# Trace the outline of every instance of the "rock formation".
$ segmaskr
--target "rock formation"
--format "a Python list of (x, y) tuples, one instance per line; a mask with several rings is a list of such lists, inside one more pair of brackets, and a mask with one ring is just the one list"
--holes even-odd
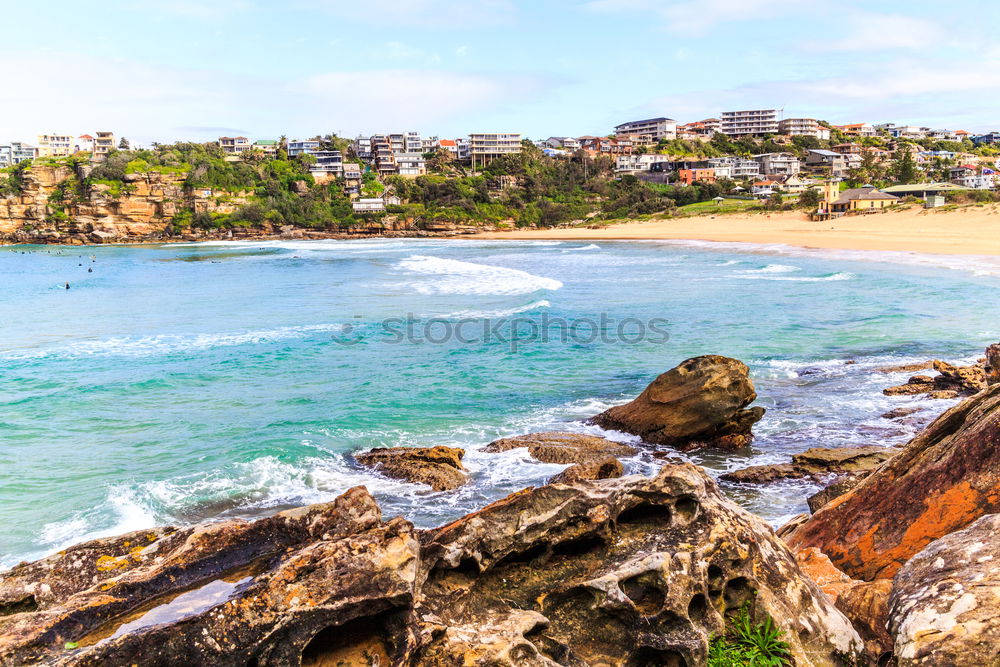
[(901, 667), (917, 666), (979, 667), (1000, 664), (1000, 513), (980, 518), (966, 528), (936, 540), (906, 563), (895, 577), (889, 602), (889, 627), (894, 638), (896, 662)]
[(469, 480), (461, 461), (465, 453), (463, 449), (440, 446), (428, 448), (409, 448), (405, 447), (385, 448), (377, 448), (355, 455), (356, 460), (361, 464), (370, 467), (387, 476), (397, 479), (429, 485), (436, 491), (452, 490), (461, 487)]
[(579, 481), (590, 480), (610, 479), (623, 476), (624, 471), (623, 466), (619, 460), (610, 456), (604, 458), (575, 464), (550, 479), (548, 483), (571, 483)]
[(865, 446), (861, 447), (827, 448), (818, 447), (793, 455), (790, 463), (753, 466), (720, 475), (721, 480), (749, 483), (765, 483), (788, 478), (806, 478), (819, 479), (832, 474), (857, 473), (867, 473), (876, 468), (896, 454), (900, 450), (879, 446)]
[(700, 665), (705, 663), (709, 637), (722, 631), (728, 615), (747, 605), (758, 620), (769, 616), (783, 632), (797, 666), (855, 664), (862, 643), (848, 621), (801, 571), (789, 551), (762, 521), (724, 500), (709, 477), (692, 465), (666, 466), (656, 478), (631, 477), (572, 485), (558, 484), (522, 491), (441, 528), (419, 532), (403, 519), (383, 520), (370, 494), (355, 488), (331, 503), (304, 508), (252, 523), (228, 522), (181, 530), (161, 529), (91, 542), (0, 574), (0, 665), (40, 661), (61, 665), (166, 667), (180, 664), (273, 666), (357, 664), (402, 665)]
[(987, 381), (989, 385), (1000, 383), (1000, 343), (990, 344), (986, 351), (986, 369)]
[(609, 456), (633, 456), (639, 451), (628, 445), (611, 441), (603, 437), (567, 432), (542, 432), (532, 434), (503, 438), (492, 442), (482, 449), (483, 452), (497, 453), (519, 448), (527, 448), (532, 458), (545, 463), (562, 464), (580, 463), (603, 459)]
[(927, 394), (932, 398), (956, 398), (960, 396), (970, 396), (976, 394), (987, 386), (987, 371), (983, 363), (962, 367), (958, 367), (939, 360), (932, 361), (930, 366), (940, 374), (936, 376), (918, 375), (910, 378), (906, 384), (885, 389), (883, 393), (887, 395), (908, 395)]
[(894, 457), (850, 491), (826, 505), (785, 539), (797, 550), (812, 546), (829, 556), (836, 566), (852, 577), (868, 581), (892, 577), (904, 563), (934, 540), (966, 526), (982, 515), (1000, 511), (1000, 385), (995, 385), (947, 411), (911, 441)]
[(690, 359), (656, 378), (636, 399), (625, 405), (614, 407), (593, 418), (593, 422), (601, 427), (639, 435), (646, 442), (673, 446), (682, 449), (710, 446), (734, 449), (746, 446), (752, 439), (751, 427), (763, 417), (764, 409), (760, 407), (745, 409), (757, 396), (747, 366), (738, 360), (716, 355), (708, 355)]

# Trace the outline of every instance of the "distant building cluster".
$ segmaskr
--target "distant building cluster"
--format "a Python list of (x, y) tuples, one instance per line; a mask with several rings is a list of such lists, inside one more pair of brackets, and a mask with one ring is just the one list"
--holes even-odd
[(65, 157), (82, 152), (91, 154), (91, 160), (101, 161), (112, 151), (118, 149), (113, 132), (101, 131), (94, 136), (87, 134), (78, 136), (62, 133), (52, 133), (38, 135), (34, 144), (23, 142), (12, 142), (0, 144), (0, 168), (4, 168), (37, 158), (50, 158)]
[[(585, 136), (577, 137), (553, 136), (535, 143), (551, 156), (571, 156), (580, 151), (591, 157), (602, 155), (615, 159), (617, 173), (635, 175), (650, 181), (688, 185), (698, 182), (714, 183), (722, 179), (751, 182), (749, 195), (767, 196), (776, 191), (799, 192), (830, 179), (843, 179), (865, 159), (886, 162), (900, 149), (910, 151), (917, 165), (946, 161), (974, 160), (975, 156), (945, 151), (928, 151), (905, 141), (927, 139), (958, 142), (968, 139), (978, 145), (1000, 143), (1000, 132), (972, 136), (968, 131), (897, 125), (893, 123), (830, 125), (813, 118), (783, 117), (783, 110), (773, 109), (723, 111), (718, 118), (710, 118), (683, 124), (666, 117), (629, 121), (615, 126), (613, 134), (603, 137)], [(661, 142), (676, 140), (708, 142), (718, 134), (734, 140), (746, 137), (757, 139), (769, 138), (775, 144), (792, 144), (796, 137), (808, 137), (828, 143), (835, 133), (850, 140), (830, 147), (806, 149), (804, 158), (790, 152), (774, 152), (748, 156), (732, 155), (708, 159), (675, 159), (656, 150)], [(993, 169), (963, 163), (951, 170), (952, 184), (970, 188), (993, 188), (999, 182)], [(861, 145), (863, 139), (881, 136), (893, 150)]]

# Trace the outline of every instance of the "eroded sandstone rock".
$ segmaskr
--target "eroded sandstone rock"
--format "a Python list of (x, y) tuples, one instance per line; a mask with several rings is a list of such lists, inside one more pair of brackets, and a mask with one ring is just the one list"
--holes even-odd
[(970, 396), (976, 394), (987, 386), (986, 368), (981, 364), (959, 367), (936, 359), (929, 365), (940, 374), (933, 376), (919, 375), (910, 378), (905, 384), (885, 389), (883, 393), (887, 395), (910, 395), (927, 394), (930, 398), (949, 399), (961, 396)]
[(568, 432), (543, 432), (499, 439), (484, 447), (482, 452), (497, 453), (519, 448), (527, 448), (532, 458), (545, 463), (566, 464), (587, 462), (604, 459), (609, 456), (633, 456), (639, 451), (628, 445), (612, 441), (602, 437)]
[(728, 481), (751, 483), (765, 483), (788, 478), (805, 478), (820, 479), (831, 474), (861, 473), (873, 470), (897, 453), (898, 449), (876, 446), (829, 448), (816, 447), (792, 456), (792, 461), (788, 463), (754, 466), (723, 474), (719, 478)]
[[(784, 633), (797, 665), (840, 665), (859, 657), (860, 639), (848, 621), (800, 570), (790, 552), (762, 521), (724, 500), (708, 475), (691, 465), (666, 466), (656, 478), (636, 477), (527, 489), (436, 530), (417, 531), (405, 520), (381, 521), (372, 498), (359, 488), (329, 504), (300, 509), (262, 522), (233, 524), (226, 529), (242, 539), (198, 539), (207, 527), (155, 533), (139, 565), (96, 579), (79, 580), (54, 566), (93, 556), (108, 542), (98, 541), (0, 575), (4, 600), (21, 605), (0, 620), (0, 661), (11, 664), (41, 660), (52, 664), (162, 667), (184, 664), (271, 667), (290, 665), (568, 665), (704, 665), (709, 637), (722, 631), (727, 616), (746, 605), (758, 620), (769, 616)], [(59, 590), (35, 610), (24, 602), (24, 588)], [(269, 534), (289, 535), (263, 549), (251, 535)]]
[(986, 371), (988, 384), (995, 384), (1000, 383), (1000, 343), (996, 343), (989, 346), (986, 350)]
[(829, 556), (836, 566), (852, 577), (868, 581), (892, 577), (906, 561), (934, 540), (966, 526), (981, 516), (1000, 511), (1000, 385), (995, 385), (948, 410), (912, 440), (895, 456), (850, 491), (829, 503), (786, 538), (795, 550), (813, 545)]
[(733, 449), (745, 446), (752, 440), (751, 427), (763, 417), (764, 409), (760, 407), (745, 409), (757, 397), (747, 366), (738, 360), (716, 355), (708, 355), (690, 359), (658, 377), (634, 400), (627, 404), (611, 408), (591, 420), (603, 428), (635, 434), (650, 443), (668, 445), (683, 449), (711, 446)]
[(465, 452), (461, 449), (441, 446), (427, 448), (409, 448), (405, 447), (385, 448), (377, 448), (355, 455), (356, 460), (361, 464), (372, 468), (390, 477), (428, 485), (437, 491), (453, 490), (467, 483), (468, 477), (461, 462)]
[(1000, 520), (1000, 513), (982, 517), (967, 527), (936, 540), (906, 563), (895, 576), (889, 601), (889, 627), (894, 640), (896, 662), (902, 667), (948, 665), (954, 667), (975, 667), (1000, 664)]
[(621, 477), (624, 473), (623, 465), (618, 459), (609, 456), (601, 459), (575, 464), (550, 479), (548, 483), (571, 483), (579, 481), (609, 479)]

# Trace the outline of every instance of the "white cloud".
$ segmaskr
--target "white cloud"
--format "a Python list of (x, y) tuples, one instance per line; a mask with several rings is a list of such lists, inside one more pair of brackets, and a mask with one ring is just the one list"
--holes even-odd
[(373, 51), (373, 54), (377, 54), (381, 58), (393, 61), (401, 61), (411, 65), (418, 63), (433, 65), (439, 64), (441, 60), (440, 54), (430, 53), (399, 41), (390, 41), (385, 43), (382, 47)]
[(397, 25), (442, 28), (477, 28), (488, 29), (515, 21), (517, 10), (513, 0), (367, 0), (360, 2), (353, 0), (297, 0), (297, 5), (312, 9), (319, 9), (341, 17), (383, 25)]
[(791, 13), (800, 13), (815, 10), (819, 2), (804, 2), (797, 0), (597, 0), (591, 0), (583, 5), (590, 11), (606, 13), (626, 13), (640, 19), (646, 14), (658, 17), (671, 32), (701, 35), (716, 25), (757, 20), (772, 20)]
[(819, 51), (866, 51), (918, 49), (932, 48), (945, 38), (945, 33), (942, 27), (932, 21), (903, 15), (877, 14), (865, 12), (855, 12), (847, 16), (845, 28), (837, 31), (844, 34), (842, 38), (832, 40), (819, 38), (809, 43), (808, 47)]
[(54, 131), (81, 134), (107, 129), (141, 143), (187, 139), (207, 140), (217, 137), (224, 128), (239, 128), (254, 138), (284, 134), (302, 136), (334, 130), (348, 134), (406, 129), (443, 133), (446, 124), (460, 132), (473, 131), (466, 118), (533, 99), (543, 83), (537, 78), (450, 72), (433, 69), (391, 69), (329, 73), (287, 80), (240, 76), (225, 72), (142, 65), (126, 61), (56, 53), (16, 53), (5, 60), (4, 86), (0, 87), (0, 108), (4, 109), (1, 140), (35, 140), (36, 134)]

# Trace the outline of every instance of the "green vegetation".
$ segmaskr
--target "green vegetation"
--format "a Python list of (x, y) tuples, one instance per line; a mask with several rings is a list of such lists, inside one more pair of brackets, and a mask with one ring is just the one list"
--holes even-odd
[(0, 196), (14, 196), (22, 194), (24, 187), (24, 178), (25, 172), (30, 166), (30, 161), (25, 161), (16, 165), (0, 170)]
[(709, 645), (708, 667), (782, 667), (792, 664), (789, 644), (781, 639), (784, 633), (778, 628), (769, 616), (761, 623), (754, 622), (748, 605), (744, 605), (728, 623), (726, 634), (713, 639)]

